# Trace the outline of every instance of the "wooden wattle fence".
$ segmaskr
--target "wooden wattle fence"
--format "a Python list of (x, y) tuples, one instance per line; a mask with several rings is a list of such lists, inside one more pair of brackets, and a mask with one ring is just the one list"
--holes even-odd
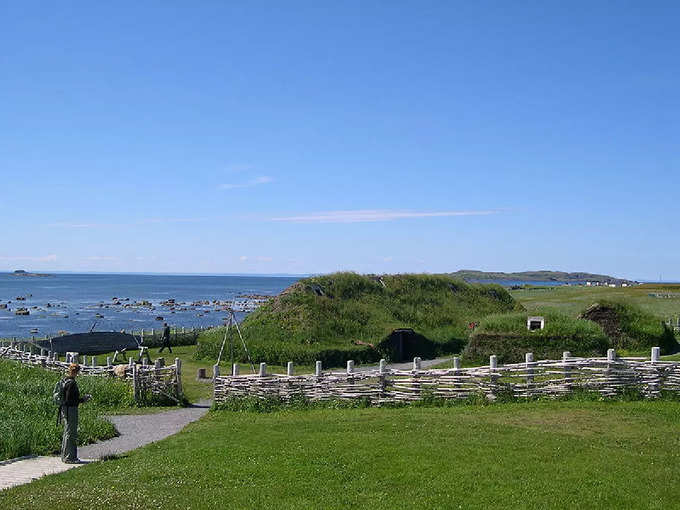
[(79, 356), (73, 357), (68, 354), (65, 361), (60, 360), (57, 354), (41, 349), (39, 354), (35, 354), (23, 344), (20, 349), (15, 343), (7, 346), (0, 346), (0, 359), (7, 359), (30, 365), (38, 366), (44, 369), (65, 373), (70, 363), (75, 362), (80, 364), (81, 369), (80, 374), (87, 376), (115, 377), (129, 382), (132, 386), (135, 401), (140, 402), (148, 401), (154, 396), (166, 397), (178, 403), (182, 400), (181, 367), (181, 360), (176, 357), (174, 365), (165, 365), (163, 358), (157, 359), (154, 364), (147, 364), (145, 359), (141, 359), (141, 364), (135, 363), (133, 359), (129, 357), (128, 364), (113, 365), (108, 357), (105, 365), (97, 365), (97, 358), (92, 355), (89, 365), (85, 356)]
[(680, 362), (659, 360), (660, 348), (654, 347), (650, 358), (630, 357), (618, 358), (612, 348), (605, 357), (587, 358), (573, 357), (566, 351), (560, 360), (533, 360), (533, 353), (527, 353), (524, 363), (498, 365), (496, 356), (491, 356), (489, 365), (466, 368), (460, 368), (460, 358), (453, 358), (453, 368), (422, 370), (420, 358), (415, 358), (411, 370), (388, 369), (384, 359), (376, 369), (356, 371), (351, 360), (345, 372), (324, 372), (319, 361), (314, 374), (294, 375), (292, 363), (288, 364), (287, 374), (268, 374), (265, 363), (261, 364), (259, 375), (238, 375), (238, 366), (234, 366), (236, 374), (228, 376), (219, 376), (219, 370), (215, 366), (214, 383), (214, 400), (218, 404), (232, 397), (256, 396), (262, 398), (276, 397), (285, 400), (298, 396), (313, 400), (336, 399), (368, 399), (374, 404), (417, 401), (427, 396), (446, 399), (464, 399), (474, 395), (483, 395), (492, 401), (504, 395), (519, 398), (556, 397), (568, 394), (576, 390), (585, 390), (597, 392), (604, 396), (615, 396), (625, 390), (636, 390), (646, 398), (659, 397), (663, 391), (680, 392)]

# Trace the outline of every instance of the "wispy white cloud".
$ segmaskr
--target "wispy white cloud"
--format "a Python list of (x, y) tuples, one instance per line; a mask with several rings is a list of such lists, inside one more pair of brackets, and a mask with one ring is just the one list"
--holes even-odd
[(65, 228), (72, 228), (77, 229), (84, 228), (82, 229), (116, 226), (116, 224), (94, 223), (80, 223), (72, 222), (74, 223), (66, 222), (57, 222), (53, 223), (47, 224), (48, 227)]
[(260, 176), (245, 182), (241, 183), (232, 183), (220, 184), (219, 189), (229, 190), (231, 189), (244, 188), (256, 186), (273, 182), (273, 178), (268, 176)]
[(17, 262), (53, 262), (57, 260), (57, 255), (53, 254), (51, 254), (44, 256), (0, 256), (0, 261)]
[(112, 256), (90, 256), (85, 258), (88, 261), (96, 262), (103, 261), (109, 261), (107, 262), (115, 261), (119, 260), (118, 257)]
[(137, 221), (126, 223), (108, 223), (86, 222), (58, 222), (47, 224), (48, 227), (59, 228), (83, 229), (117, 227), (125, 227), (152, 224), (183, 223), (194, 223), (208, 220), (205, 218), (178, 218), (170, 217), (166, 218), (158, 217), (154, 218), (145, 218)]
[(230, 165), (226, 167), (225, 166), (224, 172), (232, 174), (236, 173), (240, 173), (253, 170), (253, 166), (252, 165), (244, 164), (233, 164), (235, 165)]
[(343, 211), (332, 211), (311, 213), (293, 216), (283, 216), (270, 218), (270, 221), (298, 223), (343, 223), (376, 222), (390, 221), (402, 219), (415, 218), (450, 217), (461, 216), (474, 216), (489, 215), (498, 213), (500, 211), (489, 210), (467, 211), (445, 211), (427, 212), (411, 211), (389, 210), (345, 210)]
[(205, 221), (207, 220), (204, 218), (164, 218), (149, 218), (141, 220), (136, 224), (150, 224), (173, 223), (195, 223)]
[(243, 255), (238, 258), (242, 262), (250, 261), (263, 262), (269, 262), (273, 261), (273, 258), (268, 256), (261, 256), (251, 257), (244, 255)]

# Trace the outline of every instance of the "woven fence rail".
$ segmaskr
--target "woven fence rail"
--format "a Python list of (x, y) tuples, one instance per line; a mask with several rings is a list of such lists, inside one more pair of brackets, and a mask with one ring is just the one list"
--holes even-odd
[(481, 394), (493, 401), (504, 395), (518, 398), (557, 397), (579, 390), (595, 391), (604, 396), (615, 396), (625, 390), (634, 389), (647, 398), (659, 397), (663, 391), (680, 392), (680, 362), (660, 361), (659, 348), (654, 347), (650, 358), (628, 357), (619, 358), (613, 349), (609, 350), (607, 357), (595, 358), (572, 357), (567, 351), (560, 360), (533, 360), (533, 353), (527, 353), (524, 363), (498, 365), (496, 356), (491, 356), (488, 366), (460, 368), (460, 358), (453, 358), (453, 368), (422, 370), (420, 358), (415, 358), (411, 370), (388, 369), (383, 359), (378, 368), (356, 372), (352, 361), (344, 372), (324, 372), (319, 361), (314, 374), (295, 375), (289, 362), (287, 374), (267, 374), (266, 364), (261, 364), (259, 375), (240, 375), (220, 376), (216, 367), (214, 377), (214, 400), (218, 404), (230, 398), (251, 396), (286, 400), (299, 396), (313, 400), (336, 399), (368, 399), (374, 404), (417, 401), (427, 396), (446, 399), (462, 399)]
[(114, 377), (124, 380), (132, 385), (135, 402), (149, 401), (153, 396), (163, 396), (179, 403), (182, 398), (181, 367), (181, 360), (176, 357), (174, 365), (165, 365), (164, 358), (159, 358), (152, 364), (143, 358), (140, 365), (129, 357), (128, 363), (115, 365), (107, 357), (107, 363), (102, 365), (97, 364), (97, 357), (91, 356), (89, 365), (86, 356), (67, 357), (64, 361), (60, 360), (58, 354), (41, 349), (40, 354), (35, 354), (24, 346), (9, 345), (5, 347), (0, 347), (0, 359), (6, 359), (29, 365), (38, 366), (44, 369), (64, 373), (71, 363), (75, 362), (80, 364), (80, 374), (87, 376)]

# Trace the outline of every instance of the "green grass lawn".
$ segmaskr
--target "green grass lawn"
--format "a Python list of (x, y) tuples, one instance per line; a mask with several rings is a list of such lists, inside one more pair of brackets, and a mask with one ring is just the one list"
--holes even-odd
[[(57, 408), (52, 399), (54, 384), (64, 375), (6, 360), (0, 360), (0, 460), (31, 454), (44, 454), (58, 451), (61, 443), (62, 428), (56, 424), (56, 416)], [(78, 382), (81, 393), (91, 393), (94, 399), (80, 407), (79, 442), (83, 444), (115, 436), (114, 426), (100, 417), (105, 414), (110, 414), (130, 407), (133, 403), (130, 385), (113, 379), (95, 377), (79, 376)]]
[(680, 499), (680, 486), (675, 482), (680, 465), (680, 405), (671, 401), (628, 402), (597, 402), (567, 401), (504, 404), (442, 408), (364, 409), (285, 411), (263, 414), (247, 412), (215, 412), (171, 438), (145, 447), (124, 458), (93, 464), (0, 493), (0, 508), (188, 508), (329, 509), (364, 508), (370, 509), (517, 508), (674, 508)]
[(660, 318), (665, 319), (672, 316), (676, 317), (680, 316), (680, 298), (667, 299), (650, 297), (650, 293), (680, 293), (680, 287), (676, 286), (646, 284), (638, 286), (623, 288), (565, 286), (540, 288), (536, 287), (510, 291), (511, 295), (531, 312), (541, 307), (550, 307), (555, 308), (575, 317), (587, 307), (596, 302), (604, 300), (629, 302), (636, 305)]

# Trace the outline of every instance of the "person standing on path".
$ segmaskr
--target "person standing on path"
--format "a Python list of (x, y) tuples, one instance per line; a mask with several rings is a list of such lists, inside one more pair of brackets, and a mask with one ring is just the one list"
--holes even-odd
[(60, 412), (64, 424), (61, 453), (62, 462), (71, 464), (80, 462), (77, 455), (78, 429), (78, 406), (90, 400), (91, 396), (87, 395), (81, 397), (78, 386), (75, 379), (80, 370), (80, 365), (73, 363), (69, 365), (66, 378), (60, 382), (61, 401)]
[(170, 344), (170, 329), (167, 323), (164, 323), (164, 326), (162, 334), (162, 346), (159, 351), (160, 354), (166, 346), (171, 354), (172, 350)]

